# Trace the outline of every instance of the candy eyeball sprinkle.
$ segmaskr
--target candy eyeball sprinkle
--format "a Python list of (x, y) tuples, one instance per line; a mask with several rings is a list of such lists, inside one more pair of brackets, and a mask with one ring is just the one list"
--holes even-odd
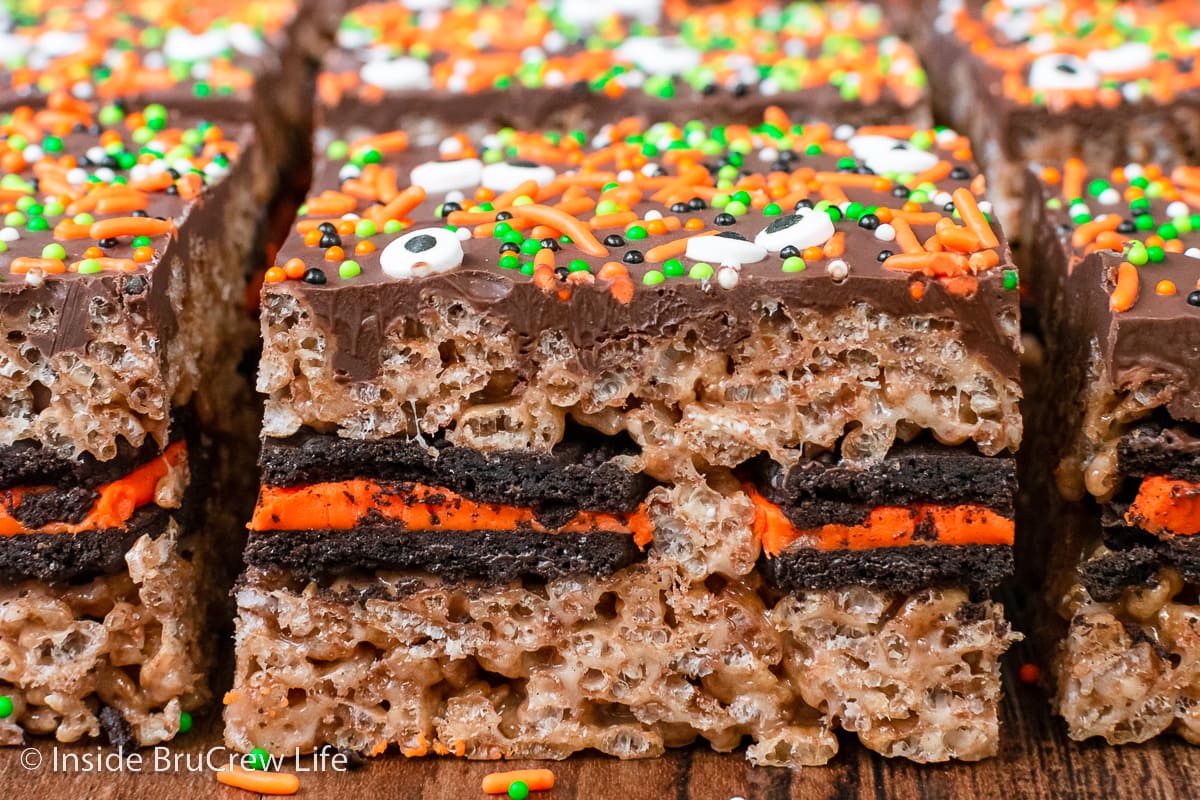
[(464, 253), (461, 241), (456, 233), (444, 228), (427, 228), (409, 232), (388, 244), (380, 254), (380, 266), (385, 274), (396, 280), (408, 280), (445, 272), (456, 268), (462, 264)]
[(557, 177), (556, 169), (529, 161), (517, 160), (488, 164), (482, 169), (481, 182), (484, 187), (499, 192), (507, 192), (529, 180), (533, 180), (540, 186), (549, 183)]
[(688, 259), (704, 262), (716, 262), (722, 265), (739, 267), (744, 264), (755, 263), (766, 258), (767, 250), (759, 244), (747, 240), (736, 233), (727, 231), (715, 235), (694, 237), (688, 240), (685, 255)]
[(774, 220), (756, 236), (755, 243), (762, 247), (767, 251), (777, 253), (789, 245), (801, 250), (809, 247), (823, 245), (835, 234), (835, 226), (827, 213), (810, 209), (801, 209), (798, 213), (780, 217)]
[(410, 173), (410, 184), (423, 187), (428, 194), (445, 194), (452, 191), (481, 186), (481, 178), (483, 171), (483, 163), (478, 159), (461, 159), (459, 160), (425, 162), (414, 167)]
[(1040, 91), (1052, 90), (1096, 89), (1100, 84), (1100, 76), (1098, 71), (1076, 56), (1065, 53), (1050, 53), (1038, 57), (1031, 66), (1028, 80), (1030, 88)]
[(875, 135), (852, 136), (848, 143), (855, 158), (862, 160), (865, 165), (877, 174), (897, 173), (902, 174), (918, 174), (934, 166), (939, 160), (938, 155), (918, 147), (907, 141), (887, 136)]

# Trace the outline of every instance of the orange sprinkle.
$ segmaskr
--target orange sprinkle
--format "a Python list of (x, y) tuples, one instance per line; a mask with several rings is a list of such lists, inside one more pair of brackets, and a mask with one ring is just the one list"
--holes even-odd
[(307, 271), (307, 265), (302, 259), (296, 258), (292, 258), (285, 263), (282, 268), (287, 278), (295, 280), (301, 279)]
[(325, 260), (332, 261), (340, 261), (345, 259), (344, 249), (340, 246), (335, 246), (330, 247), (325, 250), (324, 255)]
[(1022, 682), (1028, 684), (1036, 684), (1040, 678), (1040, 669), (1037, 664), (1029, 663), (1023, 663), (1019, 670), (1019, 677)]
[(234, 764), (216, 771), (216, 780), (225, 785), (255, 793), (271, 795), (294, 795), (300, 788), (299, 778), (293, 774), (246, 769), (238, 765)]
[(89, 232), (91, 237), (98, 240), (128, 236), (146, 236), (151, 237), (173, 232), (175, 228), (174, 220), (161, 220), (148, 217), (118, 217), (109, 219), (93, 222)]
[(1136, 302), (1139, 290), (1139, 274), (1137, 268), (1128, 261), (1120, 263), (1117, 272), (1116, 285), (1110, 297), (1110, 310), (1122, 312), (1129, 310)]
[(359, 255), (365, 254), (373, 252), (377, 249), (375, 244), (369, 240), (363, 239), (356, 243), (355, 248), (355, 253)]
[(264, 276), (264, 281), (267, 283), (277, 283), (282, 282), (288, 278), (283, 268), (274, 266), (267, 269)]
[(1157, 282), (1155, 288), (1156, 294), (1166, 296), (1176, 295), (1177, 291), (1175, 284), (1170, 280), (1164, 279)]
[(155, 252), (153, 248), (148, 246), (141, 246), (134, 249), (133, 260), (138, 263), (145, 263), (150, 261), (155, 257)]
[(530, 791), (546, 791), (552, 789), (555, 783), (555, 777), (553, 771), (546, 769), (532, 769), (528, 770), (520, 770), (498, 773), (492, 773), (484, 777), (482, 781), (482, 791), (486, 794), (504, 794), (508, 792), (512, 783), (519, 781), (525, 783)]

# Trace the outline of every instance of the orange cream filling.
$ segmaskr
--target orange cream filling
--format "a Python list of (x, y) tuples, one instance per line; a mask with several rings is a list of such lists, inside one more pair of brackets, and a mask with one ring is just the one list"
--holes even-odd
[[(548, 532), (530, 508), (475, 502), (446, 489), (419, 484), (406, 484), (402, 494), (373, 480), (352, 479), (347, 481), (323, 483), (299, 487), (261, 487), (257, 505), (248, 529), (257, 531), (280, 530), (344, 530), (354, 528), (370, 515), (378, 515), (411, 530), (473, 531), (526, 529), (536, 532)], [(561, 533), (612, 532), (632, 535), (636, 544), (642, 548), (653, 539), (653, 527), (642, 506), (631, 515), (581, 511), (556, 531)]]
[(779, 507), (748, 486), (747, 491), (755, 507), (753, 528), (768, 556), (776, 556), (792, 545), (821, 550), (860, 550), (917, 545), (1013, 545), (1014, 521), (984, 507), (973, 505), (942, 506), (927, 503), (901, 507), (881, 506), (874, 508), (863, 522), (857, 525), (830, 524), (804, 530), (795, 526)]
[(1173, 480), (1163, 476), (1153, 476), (1142, 479), (1137, 495), (1125, 513), (1125, 522), (1154, 534), (1189, 535), (1200, 533), (1200, 484), (1179, 480)]
[(9, 513), (27, 496), (53, 490), (49, 487), (18, 488), (0, 493), (0, 535), (7, 536), (34, 533), (75, 533), (124, 527), (137, 509), (154, 501), (159, 482), (175, 468), (186, 463), (186, 444), (181, 441), (170, 445), (159, 457), (136, 469), (127, 476), (100, 487), (98, 498), (85, 518), (77, 523), (56, 522), (35, 530), (28, 529)]

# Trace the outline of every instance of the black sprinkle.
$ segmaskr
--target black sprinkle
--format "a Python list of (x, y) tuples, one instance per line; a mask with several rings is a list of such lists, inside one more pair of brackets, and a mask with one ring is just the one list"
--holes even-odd
[(131, 216), (136, 217), (147, 217), (148, 215), (146, 211), (138, 209), (140, 210), (134, 210), (131, 212)]
[(858, 221), (859, 227), (869, 230), (875, 230), (880, 226), (881, 222), (877, 216), (873, 214), (863, 214)]
[(497, 222), (501, 221), (505, 221), (509, 220), (513, 218), (513, 213), (506, 211), (500, 211), (495, 215), (495, 219)]
[(712, 96), (717, 92), (718, 88), (715, 84), (709, 83), (704, 86), (701, 91), (703, 96)]
[(949, 174), (949, 177), (954, 180), (963, 181), (970, 179), (970, 174), (968, 170), (961, 166), (954, 166)]
[(892, 196), (900, 198), (907, 198), (910, 194), (910, 190), (906, 186), (897, 184), (899, 185), (894, 186), (892, 190)]
[(548, 249), (556, 252), (560, 250), (561, 247), (557, 239), (552, 237), (548, 237), (540, 240), (539, 244), (542, 249)]
[(727, 226), (736, 224), (737, 220), (733, 215), (726, 213), (721, 213), (716, 216), (714, 220), (715, 225)]
[(325, 272), (318, 268), (310, 268), (304, 273), (303, 278), (304, 282), (315, 285), (323, 285), (327, 283), (327, 278)]
[(106, 238), (99, 240), (98, 245), (103, 249), (110, 249), (116, 247), (119, 243), (116, 238)]
[(625, 253), (623, 260), (624, 262), (634, 264), (642, 263), (644, 260), (644, 256), (642, 252), (638, 250), (630, 250)]
[(626, 240), (620, 234), (610, 234), (604, 239), (604, 244), (609, 247), (622, 247), (626, 244)]
[(168, 195), (178, 195), (178, 188), (175, 184), (171, 184), (166, 188), (165, 193)]
[(1135, 233), (1137, 230), (1136, 224), (1131, 220), (1125, 219), (1120, 223), (1116, 229), (1117, 232), (1123, 234), (1128, 234)]
[(443, 203), (441, 209), (443, 218), (451, 213), (462, 210), (461, 204), (456, 202), (451, 201), (449, 202)]
[(319, 246), (322, 248), (328, 248), (336, 246), (342, 246), (343, 242), (338, 234), (336, 232), (332, 233), (324, 233), (319, 242)]
[(512, 242), (505, 242), (500, 246), (499, 251), (500, 253), (511, 252), (520, 252), (520, 246)]
[(876, 259), (880, 262), (884, 261), (891, 257), (894, 253), (889, 250), (881, 250)]
[(734, 97), (740, 98), (745, 96), (748, 92), (748, 88), (746, 84), (738, 82), (733, 88), (732, 91)]
[(560, 281), (566, 281), (570, 273), (568, 267), (559, 265), (554, 270), (556, 275)]
[(694, 197), (688, 201), (688, 208), (694, 211), (698, 211), (707, 209), (707, 203), (702, 198)]
[(797, 201), (794, 207), (794, 210), (806, 209), (810, 209), (814, 208), (814, 204), (812, 200), (806, 199), (802, 199)]
[(1200, 306), (1200, 290), (1193, 290), (1187, 297), (1187, 301), (1189, 305), (1194, 306)]
[(801, 250), (793, 245), (787, 245), (780, 250), (779, 255), (783, 260), (791, 257), (801, 257)]
[(670, 208), (671, 213), (686, 213), (690, 210), (688, 205), (685, 203), (679, 202), (673, 204)]
[(337, 232), (336, 228), (333, 223), (327, 222), (323, 222), (318, 225), (317, 230), (324, 234), (336, 234)]
[(943, 208), (943, 211), (948, 214), (952, 214), (955, 210), (955, 206), (954, 206), (953, 202), (947, 202)]

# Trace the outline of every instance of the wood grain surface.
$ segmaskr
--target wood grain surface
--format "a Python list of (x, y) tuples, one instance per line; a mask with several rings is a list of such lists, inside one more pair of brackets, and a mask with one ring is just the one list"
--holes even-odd
[[(999, 757), (974, 764), (920, 765), (882, 758), (860, 747), (852, 736), (843, 736), (841, 752), (829, 766), (798, 771), (750, 767), (740, 753), (717, 754), (698, 746), (652, 760), (623, 762), (600, 756), (581, 756), (565, 762), (471, 762), (442, 758), (412, 760), (386, 756), (349, 772), (326, 771), (301, 775), (301, 797), (335, 800), (397, 799), (454, 800), (481, 798), (480, 781), (487, 772), (535, 765), (552, 767), (557, 777), (556, 788), (533, 798), (596, 800), (725, 800), (739, 796), (751, 800), (822, 800), (826, 798), (1013, 800), (1020, 798), (1094, 798), (1101, 800), (1192, 798), (1200, 797), (1200, 750), (1170, 736), (1143, 745), (1111, 748), (1099, 743), (1074, 743), (1067, 740), (1062, 722), (1049, 716), (1044, 689), (1014, 680), (1018, 665), (1034, 655), (1024, 643), (1008, 658), (1002, 748)], [(245, 800), (253, 795), (217, 784), (209, 770), (153, 772), (148, 761), (142, 773), (53, 771), (54, 743), (42, 741), (32, 743), (44, 760), (40, 769), (23, 768), (21, 748), (0, 749), (0, 783), (6, 800), (153, 798), (157, 800)], [(193, 766), (207, 749), (220, 746), (219, 719), (211, 717), (169, 746), (169, 752), (192, 756)], [(99, 753), (95, 746), (57, 745), (58, 753)]]

